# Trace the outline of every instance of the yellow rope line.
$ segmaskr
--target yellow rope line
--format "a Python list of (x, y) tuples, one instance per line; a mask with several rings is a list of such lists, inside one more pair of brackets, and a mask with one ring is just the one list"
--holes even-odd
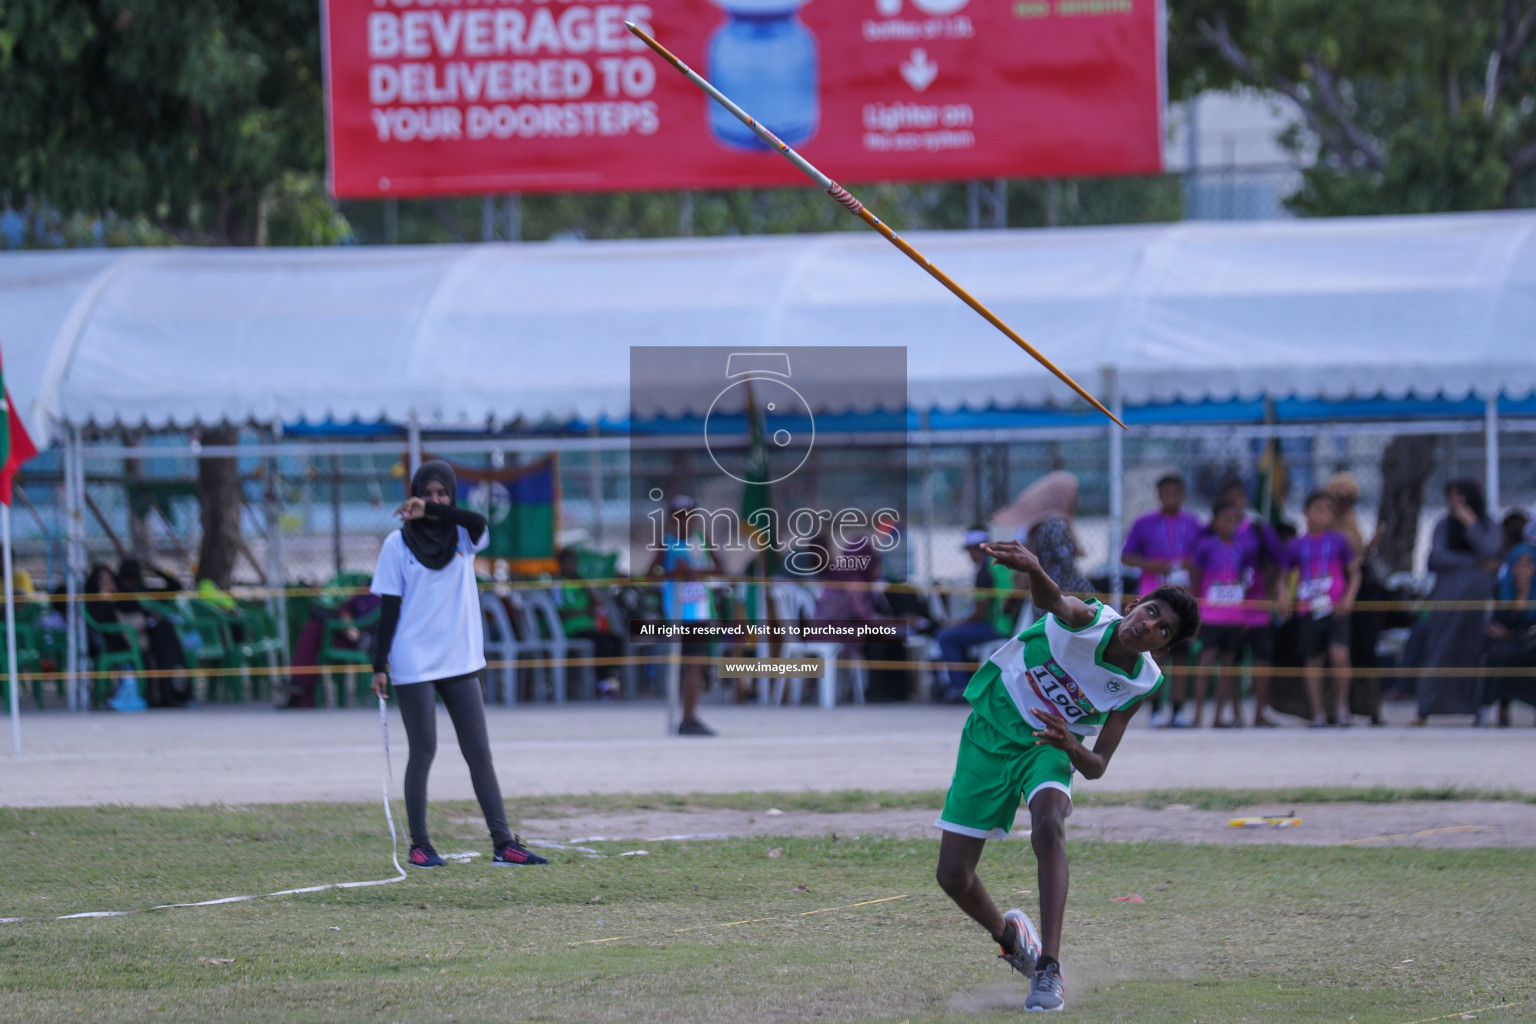
[[(597, 579), (566, 580), (560, 579), (493, 581), (477, 580), (478, 589), (483, 592), (551, 590), (566, 584), (588, 588), (629, 587), (644, 589), (661, 587), (669, 581), (655, 577), (614, 577)], [(198, 590), (125, 592), (66, 595), (42, 593), (18, 596), (18, 603), (65, 605), (75, 602), (158, 601), (164, 603), (183, 598), (208, 600), (208, 595)], [(1531, 603), (1517, 601), (1499, 602), (1490, 598), (1477, 600), (1405, 600), (1356, 601), (1352, 608), (1357, 611), (1443, 611), (1501, 609), (1522, 609)], [(370, 592), (366, 585), (351, 586), (233, 587), (224, 592), (238, 600), (254, 600), (272, 597), (350, 597)], [(881, 585), (885, 592), (963, 594), (992, 598), (1029, 597), (1029, 590), (1004, 588), (978, 588), (965, 584), (923, 584), (894, 582)], [(825, 589), (866, 591), (872, 584), (859, 581), (770, 579), (768, 584), (808, 582)], [(706, 581), (730, 585), (762, 585), (761, 578), (749, 576), (707, 576)], [(1279, 602), (1257, 599), (1234, 606), (1249, 610), (1276, 610)], [(1108, 603), (1112, 594), (1084, 592), (1072, 596), (1091, 597)]]
[(1489, 829), (1493, 826), (1477, 825), (1462, 825), (1457, 826), (1426, 829), (1411, 833), (1390, 834), (1346, 841), (1332, 844), (1336, 846), (1352, 846), (1381, 841), (1388, 841), (1434, 834), (1459, 832)]
[(1440, 1016), (1420, 1019), (1416, 1021), (1406, 1022), (1406, 1024), (1431, 1024), (1429, 1022), (1460, 1018), (1467, 1015), (1525, 1005), (1522, 1001), (1502, 1004), (1454, 1012)]
[[(371, 665), (362, 663), (342, 663), (325, 665), (224, 667), (149, 669), (124, 668), (76, 670), (73, 679), (116, 678), (127, 673), (143, 679), (192, 677), (221, 678), (235, 676), (246, 678), (282, 677), (361, 672), (372, 675)], [(753, 656), (659, 654), (604, 657), (571, 656), (566, 658), (532, 657), (509, 660), (487, 660), (486, 669), (609, 666), (666, 664), (674, 660), (684, 665), (718, 666), (719, 662), (760, 660)], [(1401, 677), (1467, 679), (1536, 677), (1536, 668), (1493, 669), (1480, 667), (1402, 668), (1352, 668), (1344, 673), (1351, 679), (1376, 679)], [(890, 670), (975, 670), (981, 663), (920, 660), (834, 659), (827, 662), (838, 667)], [(1283, 679), (1303, 678), (1308, 670), (1299, 666), (1209, 666), (1205, 668), (1176, 667), (1178, 671), (1240, 677), (1245, 674)], [(72, 677), (66, 670), (17, 672), (18, 683), (65, 681)], [(760, 677), (773, 678), (772, 672), (763, 672)], [(0, 673), (0, 685), (6, 678)]]
[[(225, 667), (149, 669), (124, 668), (76, 670), (74, 679), (115, 678), (128, 673), (143, 679), (191, 677), (220, 678), (235, 676), (243, 678), (305, 676), (338, 673), (372, 673), (371, 665), (360, 663), (343, 663), (326, 665)], [(487, 661), (486, 669), (609, 666), (666, 664), (674, 660), (684, 665), (716, 666), (723, 661), (754, 661), (756, 656), (697, 655), (676, 655), (663, 654), (605, 657), (573, 656), (561, 659), (546, 657)], [(1394, 678), (1399, 677), (1468, 679), (1536, 677), (1536, 668), (1489, 669), (1476, 667), (1450, 668), (1355, 668), (1345, 672), (1352, 679)], [(919, 660), (873, 660), (837, 658), (827, 662), (838, 667), (895, 670), (975, 670), (980, 663)], [(1212, 666), (1188, 671), (1239, 677), (1245, 674), (1285, 679), (1305, 677), (1304, 667), (1244, 666)], [(65, 681), (72, 677), (66, 670), (17, 672), (18, 683)], [(760, 677), (773, 678), (772, 672), (763, 672)], [(0, 673), (0, 685), (6, 681)]]
[[(910, 898), (908, 893), (895, 896), (803, 912), (797, 914), (741, 920), (675, 929), (668, 934), (683, 934), (715, 928), (723, 928), (779, 920), (790, 920), (796, 917), (801, 917), (885, 903)], [(641, 936), (617, 936), (606, 938), (580, 941), (567, 943), (572, 947), (590, 944), (605, 944), (639, 938)]]

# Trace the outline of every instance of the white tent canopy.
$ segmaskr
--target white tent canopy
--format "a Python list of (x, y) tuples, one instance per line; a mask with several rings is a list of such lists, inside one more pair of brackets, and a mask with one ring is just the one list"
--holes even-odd
[[(906, 345), (910, 399), (914, 408), (1011, 407), (1067, 401), (1070, 392), (877, 236), (842, 234), (651, 241), (275, 250), (158, 249), (0, 255), (0, 339), (7, 383), (30, 431), (44, 444), (56, 423), (161, 427), (230, 421), (350, 420), (466, 424), (513, 419), (623, 417), (627, 408), (630, 345)], [(1227, 224), (1199, 223), (1089, 229), (914, 234), (912, 242), (1092, 391), (1106, 366), (1117, 366), (1126, 403), (1257, 397), (1527, 396), (1536, 390), (1536, 214), (1521, 212)]]

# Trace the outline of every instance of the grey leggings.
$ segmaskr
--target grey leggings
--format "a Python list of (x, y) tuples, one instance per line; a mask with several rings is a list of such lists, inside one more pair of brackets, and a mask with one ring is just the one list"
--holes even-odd
[(433, 697), (440, 695), (449, 713), (493, 842), (499, 845), (512, 839), (491, 757), (479, 673), (439, 680), (395, 686), (409, 747), (404, 786), (410, 835), (413, 846), (430, 843), (426, 819), (428, 774), (436, 752), (437, 717)]

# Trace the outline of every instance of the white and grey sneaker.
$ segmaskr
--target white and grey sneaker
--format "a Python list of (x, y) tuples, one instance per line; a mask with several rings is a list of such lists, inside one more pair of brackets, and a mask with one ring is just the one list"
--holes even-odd
[(1012, 950), (1004, 947), (1000, 957), (1011, 967), (1029, 979), (1033, 976), (1036, 964), (1041, 953), (1042, 945), (1037, 930), (1026, 913), (1020, 909), (1014, 908), (1004, 913), (1004, 922), (1014, 924), (1016, 936)]
[(1026, 1011), (1036, 1012), (1045, 1011), (1059, 1011), (1064, 1009), (1064, 986), (1059, 963), (1052, 961), (1043, 968), (1036, 970), (1033, 974), (1030, 993), (1025, 1004)]

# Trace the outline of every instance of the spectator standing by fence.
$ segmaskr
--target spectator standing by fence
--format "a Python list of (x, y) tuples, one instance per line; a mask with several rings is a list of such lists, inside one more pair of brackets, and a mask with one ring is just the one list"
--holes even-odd
[[(1498, 704), (1498, 726), (1510, 726), (1512, 703), (1517, 700), (1536, 707), (1536, 677), (1526, 673), (1536, 670), (1536, 546), (1523, 539), (1510, 550), (1500, 571), (1496, 584), (1497, 608), (1487, 628), (1484, 651), (1490, 676), (1484, 694), (1484, 702)], [(1499, 670), (1517, 670), (1523, 674), (1503, 676), (1498, 675)]]
[(1294, 606), (1312, 728), (1329, 725), (1325, 701), (1325, 664), (1332, 669), (1337, 705), (1337, 725), (1351, 725), (1348, 695), (1350, 686), (1349, 635), (1350, 615), (1361, 584), (1360, 568), (1347, 539), (1332, 528), (1335, 513), (1333, 500), (1324, 492), (1318, 490), (1307, 496), (1304, 508), (1308, 532), (1292, 541), (1286, 550), (1290, 578), (1281, 600), (1281, 615), (1288, 617)]
[(1075, 531), (1074, 522), (1079, 500), (1079, 484), (1076, 476), (1064, 471), (1054, 471), (1038, 479), (1018, 495), (1012, 503), (994, 515), (992, 524), (1001, 529), (1011, 529), (1016, 539), (1025, 544), (1041, 563), (1042, 568), (1062, 592), (1072, 594), (1091, 594), (1091, 585), (1077, 567), (1082, 550)]
[[(1122, 547), (1121, 563), (1141, 571), (1136, 591), (1139, 597), (1144, 597), (1166, 583), (1188, 587), (1191, 582), (1188, 563), (1205, 529), (1199, 516), (1184, 509), (1187, 491), (1183, 477), (1169, 473), (1156, 482), (1158, 510), (1139, 517), (1133, 524)], [(1165, 716), (1161, 690), (1153, 698), (1153, 725), (1174, 725), (1187, 695), (1190, 676), (1191, 642), (1185, 641), (1167, 654), (1161, 661), (1170, 680), (1170, 706)]]
[[(1424, 673), (1418, 683), (1418, 713), (1411, 724), (1422, 726), (1432, 714), (1471, 715), (1474, 725), (1479, 724), (1482, 705), (1481, 686), (1476, 667), (1482, 649), (1487, 613), (1481, 605), (1493, 596), (1495, 573), (1501, 549), (1501, 528), (1489, 518), (1482, 490), (1473, 480), (1452, 481), (1445, 490), (1448, 511), (1435, 526), (1428, 566), (1435, 575), (1435, 584), (1429, 596), (1430, 608), (1425, 621)], [(1456, 602), (1452, 607), (1436, 607), (1442, 602)]]
[[(1377, 668), (1376, 649), (1382, 626), (1383, 613), (1377, 608), (1360, 609), (1361, 602), (1375, 603), (1386, 599), (1384, 580), (1377, 570), (1373, 542), (1368, 542), (1359, 524), (1356, 510), (1360, 492), (1359, 480), (1351, 473), (1342, 470), (1329, 478), (1323, 488), (1334, 501), (1335, 512), (1333, 529), (1344, 536), (1349, 543), (1361, 570), (1361, 587), (1355, 608), (1350, 617), (1350, 662), (1353, 670)], [(1381, 681), (1373, 675), (1352, 680), (1350, 692), (1351, 709), (1356, 713), (1369, 716), (1372, 725), (1384, 725), (1381, 715)]]
[[(662, 579), (663, 616), (668, 620), (705, 621), (713, 617), (713, 602), (706, 574), (724, 575), (724, 567), (717, 552), (702, 531), (703, 517), (694, 515), (696, 504), (690, 496), (678, 494), (669, 499), (669, 514), (660, 550), (656, 551), (646, 576)], [(707, 660), (713, 650), (709, 641), (685, 640), (680, 643), (680, 689), (682, 717), (678, 730), (679, 735), (711, 736), (715, 733), (698, 718), (698, 704), (707, 676)]]
[(1277, 628), (1274, 604), (1276, 596), (1285, 582), (1285, 546), (1274, 526), (1250, 506), (1246, 485), (1234, 476), (1225, 481), (1218, 490), (1217, 505), (1229, 501), (1237, 503), (1244, 511), (1236, 539), (1247, 551), (1252, 571), (1245, 594), (1243, 610), (1246, 642), (1253, 671), (1254, 697), (1253, 726), (1272, 727), (1276, 724), (1269, 718), (1271, 681), (1270, 670), (1276, 662)]
[[(1212, 532), (1200, 540), (1190, 558), (1193, 592), (1199, 597), (1202, 625), (1202, 649), (1194, 687), (1194, 715), (1190, 726), (1201, 726), (1206, 678), (1211, 669), (1217, 669), (1213, 726), (1217, 728), (1242, 727), (1239, 680), (1236, 667), (1246, 642), (1247, 614), (1243, 604), (1254, 573), (1255, 552), (1238, 535), (1244, 518), (1244, 507), (1238, 500), (1229, 498), (1217, 504), (1212, 513)], [(1223, 705), (1231, 705), (1231, 719), (1222, 719)]]

